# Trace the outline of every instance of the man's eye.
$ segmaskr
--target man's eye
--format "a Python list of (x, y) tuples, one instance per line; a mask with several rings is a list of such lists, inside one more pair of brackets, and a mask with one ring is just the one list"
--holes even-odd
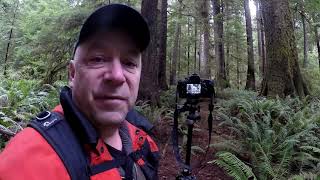
[(138, 65), (136, 63), (130, 62), (126, 62), (125, 65), (129, 67), (136, 67)]
[(95, 58), (91, 58), (90, 61), (92, 63), (101, 63), (105, 62), (104, 58), (100, 57), (93, 57)]
[(137, 67), (137, 63), (135, 61), (131, 60), (127, 59), (129, 60), (124, 60), (123, 63), (126, 67), (131, 68), (136, 68)]

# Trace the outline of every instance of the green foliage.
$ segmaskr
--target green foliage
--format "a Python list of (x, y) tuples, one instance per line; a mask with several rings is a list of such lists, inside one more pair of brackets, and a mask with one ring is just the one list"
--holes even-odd
[(299, 175), (295, 175), (289, 178), (289, 180), (318, 180), (320, 179), (320, 175), (319, 174), (311, 173), (302, 173)]
[(50, 85), (40, 85), (39, 82), (32, 80), (18, 80), (20, 81), (12, 80), (6, 80), (0, 82), (0, 125), (7, 130), (15, 133), (20, 130), (26, 125), (27, 121), (41, 111), (53, 108), (54, 106), (58, 104), (58, 89)]
[(219, 103), (218, 116), (224, 121), (219, 125), (230, 130), (230, 136), (217, 139), (216, 143), (211, 145), (218, 149), (231, 152), (249, 162), (258, 179), (286, 179), (292, 174), (307, 173), (311, 172), (316, 173), (320, 162), (319, 154), (320, 142), (319, 130), (320, 126), (319, 119), (320, 115), (318, 111), (320, 104), (319, 99), (308, 97), (302, 100), (289, 98), (285, 99), (269, 99), (252, 96), (249, 92), (246, 96), (242, 90), (238, 93), (234, 93), (230, 99)]
[(164, 119), (168, 118), (171, 119), (173, 116), (173, 111), (171, 110), (167, 107), (152, 107), (148, 101), (144, 102), (138, 101), (136, 104), (135, 109), (142, 114), (149, 120), (154, 124), (155, 124), (161, 121), (161, 119), (166, 118)]
[(173, 109), (175, 108), (176, 92), (176, 86), (171, 86), (170, 85), (169, 90), (161, 92), (160, 99), (161, 102), (160, 102), (162, 106), (167, 107)]
[(319, 85), (320, 79), (320, 73), (317, 62), (311, 65), (315, 68), (304, 69), (303, 71), (302, 71), (305, 78), (305, 80), (309, 88), (310, 92), (311, 95), (313, 96), (320, 97), (320, 83)]
[(137, 101), (136, 104), (135, 109), (141, 113), (145, 116), (153, 123), (157, 123), (163, 119), (173, 119), (173, 110), (175, 107), (175, 94), (176, 88), (173, 86), (172, 86), (168, 89), (170, 90), (165, 91), (160, 94), (160, 101), (161, 107), (154, 107), (150, 106), (150, 102), (148, 101), (143, 102), (141, 101)]
[(215, 155), (219, 158), (216, 160), (214, 160), (207, 163), (212, 163), (216, 164), (226, 170), (227, 173), (232, 177), (237, 180), (249, 180), (247, 179), (257, 180), (257, 179), (249, 166), (244, 163), (233, 154), (229, 152), (221, 152), (223, 151), (219, 152)]

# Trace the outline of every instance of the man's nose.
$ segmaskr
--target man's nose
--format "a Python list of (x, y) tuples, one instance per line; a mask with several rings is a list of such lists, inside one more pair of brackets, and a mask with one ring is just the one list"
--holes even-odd
[(111, 82), (115, 84), (123, 84), (121, 83), (125, 82), (124, 70), (122, 66), (121, 62), (119, 58), (114, 58), (110, 63), (108, 67), (106, 72), (104, 74), (104, 79), (107, 81)]

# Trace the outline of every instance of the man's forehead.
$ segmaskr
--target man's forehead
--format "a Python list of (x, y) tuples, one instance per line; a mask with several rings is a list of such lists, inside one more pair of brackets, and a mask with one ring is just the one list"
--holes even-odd
[(89, 50), (104, 50), (108, 48), (110, 49), (114, 48), (119, 50), (124, 51), (133, 55), (140, 55), (141, 53), (139, 48), (130, 37), (126, 33), (118, 31), (114, 32), (100, 32), (87, 39), (87, 40), (78, 45), (78, 47), (83, 47)]

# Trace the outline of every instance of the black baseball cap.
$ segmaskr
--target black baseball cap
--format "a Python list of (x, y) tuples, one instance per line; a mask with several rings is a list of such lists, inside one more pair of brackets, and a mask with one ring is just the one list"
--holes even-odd
[(121, 4), (109, 4), (111, 5), (106, 5), (94, 11), (85, 21), (81, 28), (77, 43), (76, 42), (75, 50), (79, 45), (87, 40), (92, 36), (98, 33), (114, 31), (118, 31), (126, 33), (131, 37), (133, 41), (137, 46), (139, 48), (140, 52), (144, 51), (147, 47), (149, 43), (150, 39), (150, 34), (148, 26), (145, 20), (139, 12), (132, 8), (128, 6)]

